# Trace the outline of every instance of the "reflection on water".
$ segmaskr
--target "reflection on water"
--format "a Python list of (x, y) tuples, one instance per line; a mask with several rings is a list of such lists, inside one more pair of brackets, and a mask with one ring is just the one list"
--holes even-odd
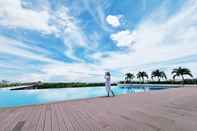
[[(106, 96), (106, 92), (105, 87), (87, 87), (85, 88), (74, 88), (56, 89), (52, 89), (32, 90), (17, 90), (13, 91), (7, 90), (0, 90), (0, 107), (12, 107), (25, 105), (40, 104), (58, 101), (69, 100), (77, 99), (90, 98), (102, 96)], [(146, 88), (126, 88), (112, 87), (113, 90), (116, 95), (131, 93), (134, 93), (147, 91), (150, 89)]]

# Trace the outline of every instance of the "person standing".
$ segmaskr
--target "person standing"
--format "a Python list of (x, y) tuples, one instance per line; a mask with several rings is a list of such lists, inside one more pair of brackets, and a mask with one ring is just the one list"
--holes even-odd
[(110, 96), (110, 92), (114, 97), (115, 95), (111, 88), (111, 77), (110, 72), (106, 72), (105, 75), (104, 79), (105, 77), (105, 86), (107, 93), (108, 98)]

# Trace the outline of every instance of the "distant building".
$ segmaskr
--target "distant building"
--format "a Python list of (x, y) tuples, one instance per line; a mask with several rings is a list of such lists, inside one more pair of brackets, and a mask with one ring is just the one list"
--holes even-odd
[(9, 84), (9, 81), (5, 80), (3, 80), (2, 79), (1, 84)]

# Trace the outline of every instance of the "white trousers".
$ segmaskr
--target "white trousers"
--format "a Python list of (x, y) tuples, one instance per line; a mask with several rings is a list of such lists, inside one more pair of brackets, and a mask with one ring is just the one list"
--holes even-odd
[(111, 92), (111, 83), (109, 82), (105, 82), (105, 86), (107, 93)]

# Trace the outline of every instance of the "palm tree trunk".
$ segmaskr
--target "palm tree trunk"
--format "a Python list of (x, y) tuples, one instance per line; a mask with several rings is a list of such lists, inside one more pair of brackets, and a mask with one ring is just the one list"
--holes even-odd
[(144, 77), (142, 77), (143, 82), (144, 84)]
[(181, 75), (182, 79), (182, 83), (184, 86), (184, 82), (185, 80), (183, 75)]
[(158, 82), (160, 82), (160, 77), (158, 77)]

